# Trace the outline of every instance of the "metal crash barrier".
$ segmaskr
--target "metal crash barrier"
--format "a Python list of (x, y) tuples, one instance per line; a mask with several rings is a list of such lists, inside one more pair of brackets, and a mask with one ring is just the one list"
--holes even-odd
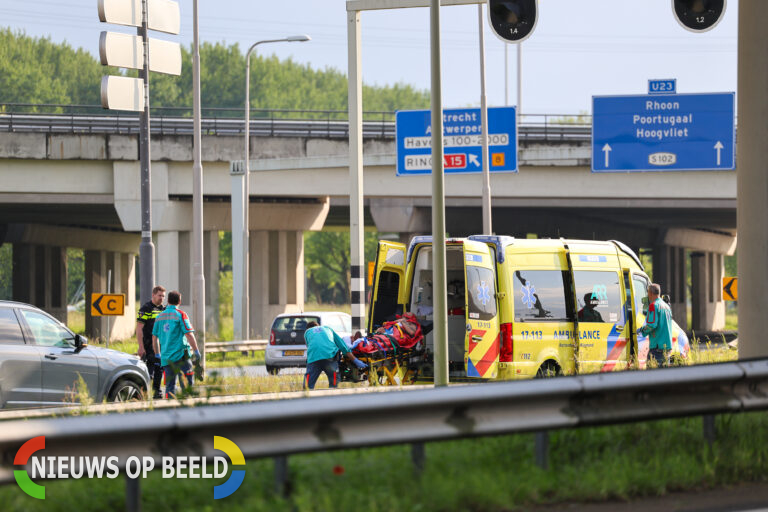
[(34, 436), (45, 435), (45, 456), (80, 456), (115, 455), (123, 465), (129, 456), (152, 457), (191, 455), (212, 457), (217, 454), (213, 447), (213, 435), (225, 435), (240, 447), (246, 458), (277, 457), (300, 453), (452, 439), (700, 415), (708, 415), (768, 409), (768, 359), (646, 371), (631, 371), (528, 381), (475, 384), (397, 392), (299, 398), (287, 402), (282, 400), (234, 405), (213, 405), (86, 417), (3, 421), (0, 431), (0, 483), (13, 482), (13, 457), (22, 444)]

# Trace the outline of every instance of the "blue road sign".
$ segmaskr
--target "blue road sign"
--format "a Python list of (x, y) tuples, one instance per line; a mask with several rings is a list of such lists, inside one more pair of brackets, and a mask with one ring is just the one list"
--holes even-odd
[(734, 123), (735, 93), (718, 93), (714, 94), (682, 94), (593, 97), (592, 158), (592, 172), (694, 170), (735, 170), (735, 130)]
[[(444, 141), (444, 166), (446, 174), (482, 172), (481, 119), (480, 108), (467, 109), (443, 109)], [(431, 113), (428, 109), (415, 111), (397, 111), (396, 116), (397, 176), (431, 174), (432, 163), (431, 158)], [(488, 109), (490, 172), (517, 172), (517, 146), (516, 113), (515, 107), (495, 107)]]

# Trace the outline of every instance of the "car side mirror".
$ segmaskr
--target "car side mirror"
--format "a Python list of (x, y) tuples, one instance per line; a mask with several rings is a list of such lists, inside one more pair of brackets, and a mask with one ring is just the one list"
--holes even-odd
[(75, 347), (77, 352), (81, 351), (84, 348), (88, 346), (87, 339), (84, 337), (78, 334), (76, 334), (74, 339), (75, 343)]
[(662, 294), (662, 299), (665, 303), (669, 305), (671, 304), (671, 300), (669, 295), (665, 294), (663, 296)]

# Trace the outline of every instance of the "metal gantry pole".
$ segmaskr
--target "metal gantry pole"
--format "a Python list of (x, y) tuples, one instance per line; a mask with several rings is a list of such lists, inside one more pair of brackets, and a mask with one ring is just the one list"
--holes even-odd
[(140, 114), (140, 144), (141, 208), (141, 241), (139, 250), (140, 266), (140, 299), (142, 303), (149, 301), (151, 297), (151, 291), (155, 284), (155, 250), (152, 238), (151, 205), (150, 138), (149, 67), (148, 11), (147, 0), (142, 0), (142, 27), (137, 31), (141, 37), (144, 50), (143, 69), (140, 74), (144, 81), (144, 110)]
[(505, 90), (505, 103), (504, 101), (505, 106), (509, 106), (509, 74), (508, 63), (509, 65), (508, 58), (508, 49), (509, 45), (505, 43), (504, 46), (504, 72), (505, 80), (504, 78)]
[(198, 0), (194, 0), (193, 5), (193, 159), (193, 243), (192, 266), (192, 307), (196, 330), (196, 336), (203, 365), (205, 361), (205, 335), (206, 329), (205, 306), (205, 279), (203, 267), (203, 171), (201, 153), (201, 102), (200, 79), (199, 27), (198, 8)]
[(516, 105), (518, 133), (519, 133), (520, 125), (522, 121), (522, 43), (517, 42), (516, 46), (517, 52), (517, 98), (517, 105)]
[(359, 11), (348, 11), (348, 18), (348, 89), (349, 128), (350, 226), (351, 306), (353, 331), (363, 329), (365, 318), (365, 305), (363, 272), (364, 254), (364, 224), (363, 201), (364, 190), (363, 183), (362, 98), (361, 63), (361, 32)]
[(485, 58), (484, 29), (483, 4), (477, 4), (478, 18), (480, 61), (481, 106), (481, 136), (482, 158), (482, 177), (483, 175), (482, 196), (483, 234), (488, 235), (492, 234), (491, 191), (490, 183), (489, 160), (488, 119), (486, 85)]
[(441, 71), (440, 28), (440, 0), (430, 0), (430, 28), (431, 74), (432, 176), (432, 226), (433, 244), (434, 322), (434, 385), (439, 386), (446, 386), (449, 381), (447, 331), (447, 307), (445, 217), (444, 196), (444, 161)]

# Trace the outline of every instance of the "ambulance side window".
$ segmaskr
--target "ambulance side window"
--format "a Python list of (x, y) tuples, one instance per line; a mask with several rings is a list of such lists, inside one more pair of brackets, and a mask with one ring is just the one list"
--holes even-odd
[(578, 311), (577, 315), (579, 322), (590, 322), (623, 323), (623, 317), (620, 282), (618, 273), (614, 271), (574, 271), (574, 278)]
[(496, 316), (497, 312), (496, 305), (496, 301), (495, 276), (493, 271), (486, 268), (471, 266), (468, 265), (466, 269), (467, 277), (467, 299), (470, 319), (481, 320), (489, 320)]
[(565, 296), (565, 290), (564, 273), (559, 270), (518, 270), (513, 273), (513, 286), (515, 321), (570, 321)]

